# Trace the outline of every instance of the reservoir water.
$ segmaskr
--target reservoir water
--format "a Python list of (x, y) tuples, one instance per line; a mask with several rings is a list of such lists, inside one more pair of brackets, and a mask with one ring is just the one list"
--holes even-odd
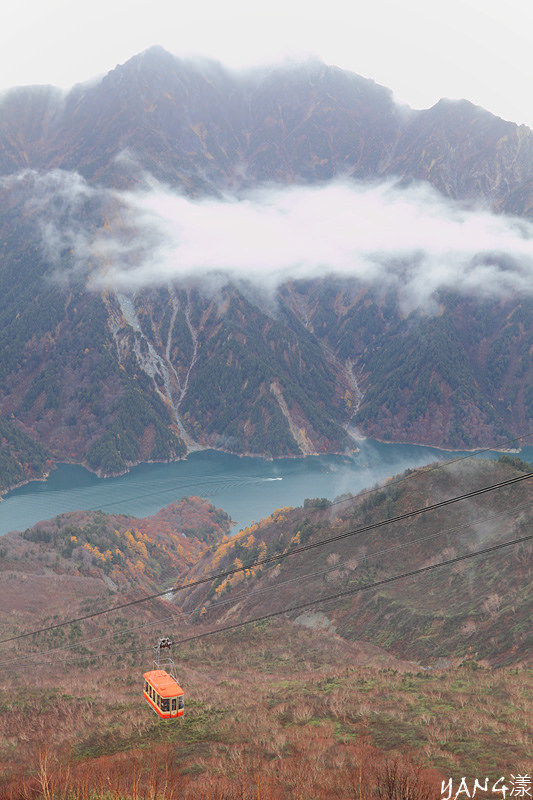
[[(230, 514), (235, 523), (234, 531), (269, 514), (277, 507), (301, 505), (307, 497), (326, 497), (331, 499), (346, 492), (355, 493), (404, 470), (467, 454), (446, 452), (435, 448), (413, 445), (381, 443), (373, 440), (362, 440), (359, 452), (346, 456), (313, 456), (296, 459), (268, 459), (236, 456), (209, 450), (192, 453), (186, 460), (167, 464), (141, 464), (120, 477), (101, 479), (80, 466), (60, 464), (45, 481), (34, 481), (8, 493), (0, 504), (0, 535), (13, 530), (24, 530), (37, 522), (68, 511), (98, 509), (111, 513), (124, 513), (139, 517), (151, 515), (161, 508), (186, 496), (197, 495), (204, 497)], [(533, 461), (533, 447), (525, 447), (519, 456), (527, 461)], [(486, 453), (481, 457), (497, 457), (500, 453)]]

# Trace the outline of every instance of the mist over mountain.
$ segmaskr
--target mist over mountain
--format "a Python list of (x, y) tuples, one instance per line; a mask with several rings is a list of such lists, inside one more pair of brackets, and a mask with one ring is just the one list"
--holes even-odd
[(97, 82), (76, 86), (66, 95), (50, 87), (24, 87), (11, 90), (1, 99), (0, 174), (12, 174), (26, 168), (75, 170), (92, 182), (121, 187), (142, 180), (142, 169), (169, 185), (195, 193), (275, 181), (283, 183), (312, 182), (348, 175), (358, 178), (397, 176), (427, 181), (451, 198), (484, 199), (493, 207), (513, 213), (531, 213), (532, 189), (533, 134), (527, 127), (506, 122), (467, 101), (442, 100), (429, 110), (417, 111), (395, 105), (390, 91), (370, 80), (315, 61), (269, 69), (259, 68), (237, 74), (212, 61), (182, 61), (156, 46), (127, 61)]
[(443, 100), (424, 112), (395, 105), (389, 90), (354, 74), (316, 62), (236, 73), (209, 61), (184, 61), (153, 47), (98, 80), (63, 93), (49, 86), (12, 89), (0, 98), (0, 346), (1, 483), (4, 488), (41, 473), (57, 459), (81, 462), (104, 474), (118, 473), (137, 461), (175, 459), (197, 446), (273, 456), (352, 450), (357, 435), (454, 447), (490, 444), (530, 429), (533, 418), (532, 315), (533, 133), (466, 102)]

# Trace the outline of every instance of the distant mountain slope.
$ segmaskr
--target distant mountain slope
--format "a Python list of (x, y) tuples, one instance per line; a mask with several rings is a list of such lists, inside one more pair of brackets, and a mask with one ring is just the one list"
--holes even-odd
[[(290, 618), (302, 624), (328, 629), (349, 640), (366, 640), (402, 657), (433, 665), (440, 658), (480, 658), (498, 664), (530, 660), (533, 654), (528, 622), (531, 611), (530, 543), (349, 596), (321, 606), (320, 598), (477, 550), (531, 533), (533, 485), (530, 480), (357, 536), (349, 536), (334, 543), (268, 565), (250, 569), (180, 593), (180, 606), (199, 623), (229, 623), (316, 600), (309, 611), (292, 613)], [(284, 508), (243, 530), (240, 534), (205, 553), (192, 571), (190, 578), (216, 573), (366, 526), (509, 478), (532, 467), (506, 455), (498, 461), (477, 461), (452, 464), (435, 471), (420, 469), (398, 484), (333, 505), (317, 498), (308, 500), (304, 508)]]
[[(365, 78), (316, 62), (237, 74), (216, 63), (183, 61), (155, 46), (125, 63), (95, 83), (77, 86), (64, 96), (50, 87), (19, 88), (6, 94), (0, 104), (0, 174), (12, 174), (24, 168), (77, 170), (88, 179), (116, 186), (129, 186), (139, 180), (138, 165), (165, 182), (196, 192), (268, 181), (285, 182), (322, 180), (345, 174), (360, 178), (400, 175), (427, 181), (451, 198), (484, 199), (495, 207), (520, 214), (531, 212), (531, 165), (533, 161), (533, 133), (526, 127), (507, 122), (465, 101), (441, 101), (425, 112), (395, 106), (390, 91)], [(128, 151), (135, 161), (118, 157)]]
[[(104, 230), (123, 213), (116, 189), (146, 186), (151, 176), (197, 199), (265, 185), (318, 184), (335, 177), (428, 181), (444, 195), (529, 217), (532, 209), (533, 133), (465, 102), (442, 101), (425, 112), (395, 106), (390, 91), (356, 75), (317, 62), (235, 74), (213, 62), (185, 62), (153, 47), (91, 84), (81, 85), (64, 94), (48, 86), (12, 89), (0, 99), (0, 381), (0, 417), (14, 428), (2, 445), (0, 485), (3, 489), (42, 473), (58, 460), (80, 462), (104, 475), (120, 473), (139, 461), (177, 459), (193, 447), (216, 447), (234, 452), (277, 456), (352, 450), (354, 430), (386, 440), (409, 441), (455, 448), (494, 444), (531, 429), (533, 422), (533, 319), (531, 298), (516, 293), (497, 300), (471, 299), (450, 291), (437, 293), (431, 311), (406, 308), (393, 290), (330, 277), (287, 284), (265, 296), (263, 289), (225, 280), (218, 285), (175, 283), (152, 289), (102, 291), (87, 280), (103, 266), (89, 245), (82, 270), (73, 255), (80, 235)], [(17, 455), (13, 430), (28, 437)], [(132, 234), (124, 222), (124, 241)]]
[(23, 483), (30, 479), (40, 477), (46, 469), (53, 466), (53, 459), (47, 459), (47, 454), (44, 448), (35, 442), (31, 437), (24, 433), (10, 421), (0, 417), (0, 493), (18, 483)]
[[(81, 511), (66, 513), (38, 523), (25, 531), (8, 533), (0, 539), (0, 573), (3, 577), (0, 592), (0, 617), (5, 630), (19, 631), (19, 626), (29, 626), (44, 613), (49, 620), (55, 612), (74, 614), (113, 593), (129, 593), (128, 597), (159, 590), (166, 585), (171, 585), (190, 568), (209, 545), (224, 538), (232, 524), (228, 515), (202, 498), (190, 497), (169, 505), (150, 517), (138, 518), (121, 514), (107, 514), (100, 511)], [(155, 603), (147, 609), (149, 613), (169, 613), (168, 605)]]
[(286, 305), (316, 338), (325, 342), (356, 379), (359, 390), (346, 399), (350, 402), (357, 396), (352, 422), (370, 436), (396, 441), (434, 442), (438, 439), (448, 447), (474, 446), (482, 441), (495, 442), (512, 431), (530, 431), (533, 415), (533, 364), (530, 353), (533, 342), (533, 301), (527, 297), (517, 300), (475, 300), (450, 293), (442, 294), (438, 314), (427, 315), (417, 311), (407, 314), (401, 310), (395, 298), (378, 294), (355, 282), (350, 284), (329, 280), (321, 283), (285, 286), (282, 292)]
[(533, 201), (530, 184), (533, 159), (531, 130), (526, 125), (518, 126), (501, 119), (467, 101), (441, 100), (430, 109), (410, 114), (410, 119), (398, 138), (386, 171), (394, 174), (401, 174), (415, 179), (428, 181), (445, 195), (456, 198), (485, 198), (493, 207), (511, 213), (530, 215)]

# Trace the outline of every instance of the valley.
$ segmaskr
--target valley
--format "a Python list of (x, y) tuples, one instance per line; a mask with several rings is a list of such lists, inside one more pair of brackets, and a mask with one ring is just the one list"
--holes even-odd
[[(0, 499), (0, 669), (0, 800), (438, 800), (459, 800), (461, 781), (487, 780), (486, 800), (519, 795), (519, 781), (530, 780), (533, 414), (533, 132), (463, 100), (442, 99), (422, 111), (398, 104), (389, 88), (314, 59), (234, 71), (207, 59), (180, 59), (154, 46), (99, 77), (65, 91), (50, 86), (16, 87), (0, 94)], [(168, 723), (160, 722), (142, 696), (143, 673), (153, 666), (154, 646), (162, 635), (171, 637), (186, 715)]]

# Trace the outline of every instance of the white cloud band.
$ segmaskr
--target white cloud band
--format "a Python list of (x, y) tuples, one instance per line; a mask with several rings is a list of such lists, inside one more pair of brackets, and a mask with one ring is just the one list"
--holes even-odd
[[(120, 193), (88, 186), (78, 175), (56, 172), (36, 178), (32, 204), (42, 204), (42, 229), (48, 256), (59, 265), (66, 247), (72, 251), (74, 264), (88, 273), (91, 286), (135, 290), (182, 279), (204, 281), (214, 273), (258, 283), (271, 289), (289, 279), (316, 278), (330, 273), (371, 283), (396, 285), (405, 307), (427, 307), (438, 290), (450, 289), (467, 294), (490, 296), (533, 293), (533, 224), (523, 219), (495, 215), (488, 210), (466, 208), (446, 199), (425, 184), (405, 186), (389, 181), (378, 183), (335, 182), (316, 186), (266, 186), (248, 193), (217, 198), (191, 199), (152, 181), (148, 190)], [(100, 200), (100, 221), (96, 223), (81, 211), (96, 200)]]

